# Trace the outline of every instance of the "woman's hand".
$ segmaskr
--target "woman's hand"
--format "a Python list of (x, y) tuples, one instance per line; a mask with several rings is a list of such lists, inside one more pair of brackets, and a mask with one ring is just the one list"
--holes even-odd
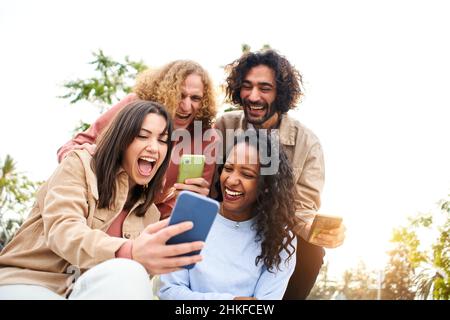
[(196, 178), (186, 179), (184, 183), (175, 183), (173, 187), (169, 188), (166, 193), (158, 198), (158, 203), (162, 203), (166, 202), (171, 199), (178, 197), (179, 193), (184, 190), (188, 190), (197, 193), (201, 195), (208, 196), (210, 191), (209, 187), (209, 183), (202, 177)]
[(194, 178), (186, 179), (184, 183), (176, 183), (175, 182), (174, 187), (176, 190), (176, 196), (178, 196), (178, 193), (182, 191), (183, 190), (187, 190), (206, 196), (209, 194), (210, 190), (210, 185), (207, 180), (206, 180), (202, 177), (198, 178)]
[(142, 264), (151, 275), (163, 274), (178, 271), (183, 266), (199, 262), (203, 259), (200, 255), (188, 256), (180, 256), (180, 255), (203, 249), (204, 242), (200, 241), (170, 245), (166, 244), (167, 240), (192, 228), (193, 222), (185, 222), (170, 226), (168, 226), (168, 218), (159, 222), (150, 225), (146, 227), (139, 237), (133, 240), (132, 253), (133, 260)]

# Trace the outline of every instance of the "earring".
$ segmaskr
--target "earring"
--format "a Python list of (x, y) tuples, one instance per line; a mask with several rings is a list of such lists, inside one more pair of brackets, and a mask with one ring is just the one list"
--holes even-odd
[(147, 190), (148, 186), (148, 184), (144, 184), (143, 187), (144, 190)]

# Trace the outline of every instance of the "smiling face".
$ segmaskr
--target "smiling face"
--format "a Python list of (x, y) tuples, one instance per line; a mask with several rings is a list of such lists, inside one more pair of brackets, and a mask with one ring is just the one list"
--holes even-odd
[(260, 168), (258, 157), (258, 152), (256, 148), (244, 142), (235, 145), (231, 151), (227, 159), (220, 177), (221, 189), (223, 195), (222, 212), (225, 217), (237, 221), (242, 221), (247, 220), (252, 217), (252, 211), (256, 201), (258, 183)]
[(265, 65), (259, 65), (250, 69), (245, 77), (240, 91), (240, 95), (244, 109), (245, 115), (248, 122), (257, 125), (261, 125), (266, 121), (274, 114), (275, 110), (273, 103), (276, 97), (276, 88), (275, 73), (272, 69)]
[(184, 84), (181, 87), (181, 99), (175, 112), (173, 116), (174, 129), (186, 128), (192, 123), (198, 110), (202, 107), (202, 101), (204, 93), (204, 87), (201, 76), (197, 74), (191, 74), (185, 78)]
[(134, 186), (135, 184), (142, 185), (148, 184), (154, 176), (164, 160), (167, 153), (167, 147), (168, 136), (165, 130), (167, 124), (165, 119), (160, 115), (153, 113), (148, 113), (143, 122), (139, 133), (128, 147), (122, 162), (122, 166), (129, 176), (130, 183), (130, 187)]

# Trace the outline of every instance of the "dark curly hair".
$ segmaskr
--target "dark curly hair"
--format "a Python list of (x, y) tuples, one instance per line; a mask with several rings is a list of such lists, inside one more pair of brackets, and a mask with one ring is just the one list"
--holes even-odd
[[(279, 149), (280, 144), (277, 135), (261, 134), (257, 131), (247, 129), (246, 133), (235, 136), (233, 147), (239, 143), (245, 143), (256, 148), (260, 159), (262, 155), (271, 159), (273, 154), (278, 154), (278, 169), (276, 173), (267, 175), (260, 174), (258, 180), (256, 203), (254, 209), (256, 216), (255, 226), (257, 234), (256, 242), (262, 241), (261, 246), (261, 253), (256, 257), (255, 265), (262, 261), (270, 273), (274, 267), (278, 269), (282, 261), (280, 254), (284, 249), (288, 254), (288, 261), (296, 250), (292, 242), (295, 236), (293, 232), (295, 224), (295, 207), (293, 199), (296, 191), (294, 181), (293, 172), (286, 155), (282, 149)], [(220, 178), (216, 186), (218, 193), (217, 201), (223, 201), (220, 185)], [(263, 165), (259, 159), (261, 168), (267, 168), (273, 165), (273, 161)], [(231, 153), (232, 147), (227, 150), (227, 156)], [(219, 174), (223, 169), (223, 164), (219, 168)]]
[(226, 101), (239, 106), (243, 105), (240, 93), (243, 82), (249, 70), (258, 65), (264, 65), (274, 70), (276, 83), (276, 98), (274, 102), (275, 110), (281, 113), (285, 113), (294, 108), (300, 101), (303, 94), (303, 86), (302, 77), (298, 70), (295, 69), (285, 57), (273, 50), (265, 50), (261, 51), (244, 53), (240, 58), (229, 64), (224, 68), (228, 72), (226, 94)]

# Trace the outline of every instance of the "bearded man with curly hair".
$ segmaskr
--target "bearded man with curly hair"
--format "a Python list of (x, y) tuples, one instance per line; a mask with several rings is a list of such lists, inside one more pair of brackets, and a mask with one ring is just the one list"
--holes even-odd
[(320, 196), (324, 182), (324, 162), (321, 144), (313, 132), (286, 113), (297, 106), (303, 94), (302, 76), (290, 63), (285, 57), (272, 50), (265, 50), (258, 52), (248, 52), (227, 66), (226, 71), (228, 72), (226, 94), (229, 102), (242, 110), (227, 112), (217, 120), (215, 125), (222, 133), (223, 138), (227, 138), (226, 130), (247, 129), (253, 128), (258, 129), (278, 130), (281, 145), (286, 153), (294, 173), (295, 186), (297, 193), (293, 200), (295, 204), (296, 224), (294, 231), (297, 236), (296, 266), (283, 299), (306, 299), (315, 283), (318, 274), (323, 263), (324, 247), (333, 248), (343, 244), (345, 228), (342, 224), (338, 229), (330, 230), (328, 234), (322, 234), (312, 243), (308, 243), (308, 236), (314, 216), (320, 206)]
[[(208, 130), (208, 138), (204, 139), (204, 133), (211, 127), (216, 114), (216, 104), (213, 83), (207, 71), (196, 62), (189, 60), (176, 60), (156, 69), (148, 69), (138, 75), (133, 91), (102, 115), (84, 132), (79, 133), (58, 150), (58, 159), (59, 163), (70, 151), (76, 149), (87, 149), (91, 154), (95, 154), (95, 143), (97, 138), (112, 121), (116, 114), (130, 103), (138, 99), (157, 102), (165, 106), (172, 117), (175, 132), (188, 133), (189, 141), (184, 141), (184, 135), (171, 136), (174, 141), (174, 148), (169, 166), (166, 173), (164, 187), (156, 198), (155, 203), (161, 213), (161, 219), (168, 217), (174, 207), (177, 191), (188, 190), (207, 195), (215, 170), (215, 146), (218, 141), (214, 130)], [(206, 157), (202, 178), (188, 179), (184, 183), (176, 184), (180, 156), (184, 153), (195, 154), (203, 153)], [(195, 131), (194, 122), (200, 125), (200, 137)], [(205, 153), (205, 148), (211, 151)], [(200, 145), (199, 149), (196, 145)]]

